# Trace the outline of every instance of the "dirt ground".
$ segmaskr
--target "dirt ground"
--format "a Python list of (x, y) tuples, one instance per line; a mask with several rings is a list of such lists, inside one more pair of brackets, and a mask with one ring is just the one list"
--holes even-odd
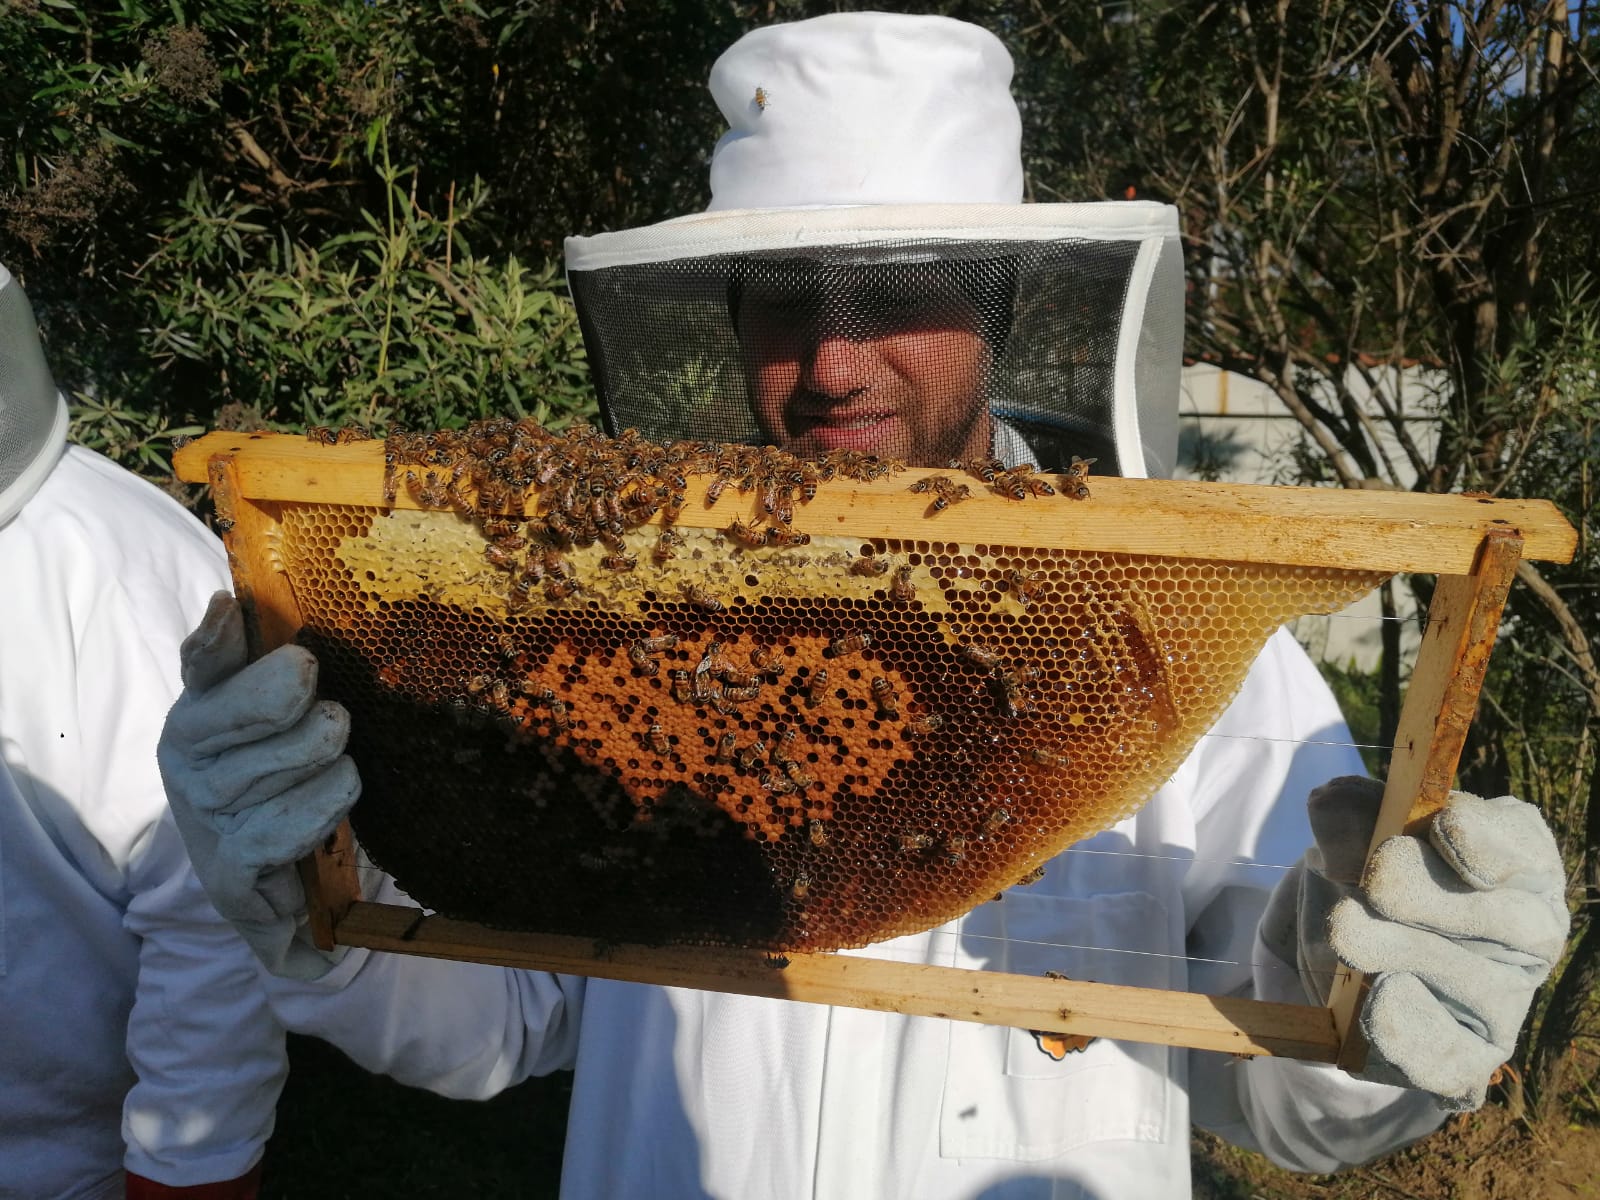
[(1194, 1145), (1194, 1200), (1537, 1200), (1600, 1199), (1600, 1126), (1585, 1124), (1531, 1126), (1511, 1117), (1506, 1109), (1489, 1105), (1479, 1112), (1452, 1117), (1438, 1133), (1394, 1155), (1360, 1168), (1329, 1176), (1304, 1176), (1278, 1170), (1256, 1155), (1240, 1151), (1208, 1135), (1197, 1134)]

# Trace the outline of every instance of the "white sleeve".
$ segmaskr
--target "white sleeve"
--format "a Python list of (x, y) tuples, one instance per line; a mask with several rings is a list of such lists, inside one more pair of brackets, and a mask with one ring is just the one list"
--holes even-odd
[[(1268, 644), (1240, 695), (1184, 767), (1192, 775), (1197, 832), (1196, 867), (1184, 889), (1190, 924), (1188, 954), (1207, 961), (1190, 972), (1193, 990), (1305, 1004), (1298, 975), (1259, 945), (1256, 930), (1272, 887), (1312, 842), (1305, 801), (1313, 787), (1339, 775), (1366, 773), (1337, 705), (1313, 664), (1288, 634), (1280, 631)], [(1270, 1058), (1236, 1061), (1225, 1055), (1194, 1050), (1188, 1058), (1193, 1122), (1292, 1170), (1327, 1172), (1370, 1160), (1434, 1130), (1445, 1115), (1427, 1094), (1360, 1081), (1333, 1066)]]
[[(485, 1099), (527, 1078), (574, 1066), (585, 978), (352, 948), (328, 975), (311, 983), (266, 976), (268, 992), (279, 1018), (293, 1031), (318, 1036), (338, 1047), (364, 1068), (454, 1098)], [(376, 898), (391, 903), (412, 903), (389, 882)]]
[(74, 710), (72, 728), (33, 739), (52, 786), (69, 799), (79, 842), (72, 853), (79, 869), (122, 903), (122, 928), (137, 939), (137, 965), (124, 1045), (135, 1079), (123, 1102), (124, 1166), (155, 1181), (177, 1186), (237, 1179), (259, 1160), (272, 1130), (277, 1099), (288, 1072), (284, 1033), (269, 1010), (251, 951), (213, 908), (197, 881), (168, 811), (154, 752), (165, 715), (179, 692), (178, 645), (199, 619), (212, 592), (229, 584), (223, 548), (196, 520), (155, 488), (85, 451), (72, 449), (19, 519), (19, 532), (37, 533), (40, 559), (33, 585), (39, 614), (27, 655), (49, 655), (43, 667), (74, 695), (51, 705), (60, 713)]

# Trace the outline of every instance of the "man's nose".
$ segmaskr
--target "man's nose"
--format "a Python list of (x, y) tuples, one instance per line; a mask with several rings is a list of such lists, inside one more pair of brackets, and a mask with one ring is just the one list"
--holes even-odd
[(803, 367), (802, 383), (808, 390), (821, 395), (843, 399), (865, 389), (871, 383), (872, 366), (877, 356), (870, 340), (854, 339), (841, 332), (827, 331), (813, 336)]

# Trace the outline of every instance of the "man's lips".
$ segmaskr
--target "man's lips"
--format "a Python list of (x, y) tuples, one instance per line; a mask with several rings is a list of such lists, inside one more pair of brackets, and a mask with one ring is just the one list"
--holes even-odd
[(823, 448), (829, 450), (837, 449), (874, 450), (884, 438), (890, 424), (898, 419), (895, 411), (876, 409), (843, 409), (832, 408), (803, 414), (809, 435)]
[(802, 414), (814, 427), (845, 430), (868, 428), (896, 416), (892, 410), (844, 410), (830, 409)]

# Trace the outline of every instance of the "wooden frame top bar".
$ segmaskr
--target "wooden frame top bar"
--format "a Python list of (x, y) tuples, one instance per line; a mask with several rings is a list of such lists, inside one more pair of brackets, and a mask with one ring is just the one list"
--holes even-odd
[[(1569, 562), (1576, 548), (1576, 530), (1549, 501), (1391, 491), (1249, 485), (1091, 477), (1088, 501), (1043, 496), (1019, 502), (997, 496), (960, 472), (913, 470), (871, 483), (835, 479), (795, 512), (794, 528), (814, 535), (904, 539), (908, 535), (966, 544), (993, 544), (999, 539), (1032, 547), (1393, 572), (1469, 574), (1484, 537), (1492, 531), (1514, 532), (1522, 538), (1524, 559)], [(254, 500), (407, 508), (420, 508), (402, 486), (391, 505), (383, 496), (383, 441), (375, 440), (332, 446), (314, 444), (297, 435), (217, 432), (193, 441), (174, 454), (175, 471), (184, 482), (207, 483), (207, 463), (214, 457), (230, 458), (242, 496)], [(713, 506), (703, 504), (708, 477), (690, 477), (686, 502), (674, 523), (689, 528), (726, 528), (734, 518), (748, 519), (759, 500), (728, 487)], [(927, 496), (908, 492), (909, 482), (936, 473), (951, 475), (972, 484), (972, 498), (929, 517)]]

